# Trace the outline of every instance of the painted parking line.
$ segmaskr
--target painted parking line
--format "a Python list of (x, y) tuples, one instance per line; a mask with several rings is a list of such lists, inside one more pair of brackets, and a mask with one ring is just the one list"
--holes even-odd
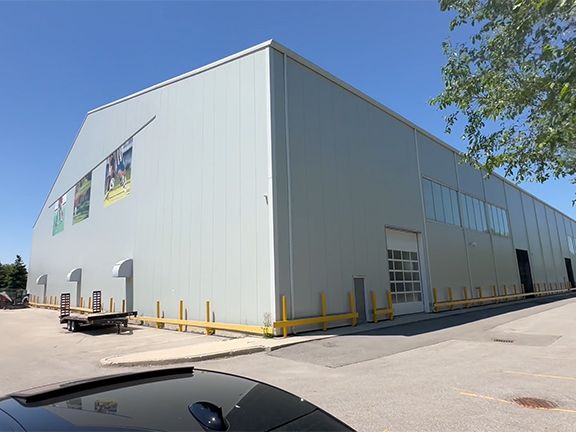
[(509, 404), (513, 404), (511, 403), (513, 402), (489, 396), (483, 395), (478, 394), (470, 392), (460, 391), (459, 394), (463, 396), (467, 396), (470, 397), (483, 399), (493, 401)]
[[(468, 397), (475, 398), (497, 402), (503, 403), (516, 406), (516, 407), (520, 408), (522, 407), (510, 401), (476, 393), (463, 391), (459, 391), (460, 395)], [(567, 413), (576, 414), (576, 409), (556, 408), (543, 408), (535, 407), (530, 409), (545, 411), (551, 411)]]
[(553, 375), (545, 374), (537, 374), (525, 372), (517, 371), (503, 371), (504, 373), (520, 375), (529, 376), (540, 378), (546, 378), (563, 380), (576, 381), (576, 377), (568, 376)]

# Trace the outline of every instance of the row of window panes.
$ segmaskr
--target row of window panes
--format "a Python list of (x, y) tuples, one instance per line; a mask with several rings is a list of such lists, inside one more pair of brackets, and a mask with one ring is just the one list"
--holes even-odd
[(505, 236), (509, 236), (509, 230), (507, 218), (505, 210), (487, 203), (487, 208), (490, 224), (491, 231), (495, 234)]
[[(484, 202), (465, 194), (458, 193), (454, 190), (427, 179), (423, 179), (423, 186), (426, 216), (427, 218), (435, 221), (457, 225), (461, 225), (460, 220), (460, 215), (458, 211), (458, 202), (459, 200), (462, 212), (462, 226), (469, 229), (485, 232), (489, 230), (486, 215), (488, 211), (488, 218), (492, 232), (499, 235), (508, 236), (509, 232), (507, 217), (505, 210), (495, 206), (486, 203), (486, 208)], [(460, 198), (458, 201), (458, 194)]]
[(392, 296), (392, 300), (394, 304), (403, 303), (417, 302), (421, 302), (422, 300), (421, 293), (417, 292), (419, 293), (393, 293)]
[(406, 292), (421, 292), (420, 282), (391, 282), (391, 293)]
[(475, 198), (461, 193), (460, 196), (464, 223), (463, 224), (466, 228), (478, 231), (486, 231), (488, 230), (485, 211), (483, 202)]
[(388, 258), (391, 260), (409, 260), (416, 261), (417, 263), (418, 258), (417, 253), (408, 251), (392, 250), (388, 249)]
[(406, 261), (399, 261), (389, 260), (389, 270), (419, 270), (419, 264), (418, 262)]
[(460, 225), (460, 218), (458, 206), (457, 192), (454, 190), (427, 179), (423, 179), (424, 198), (427, 218), (440, 222), (457, 225)]
[(567, 236), (568, 244), (568, 246), (570, 253), (575, 254), (576, 254), (576, 241), (573, 237), (569, 236)]
[(420, 280), (419, 273), (420, 272), (401, 272), (395, 271), (395, 272), (389, 271), (390, 281), (418, 281)]

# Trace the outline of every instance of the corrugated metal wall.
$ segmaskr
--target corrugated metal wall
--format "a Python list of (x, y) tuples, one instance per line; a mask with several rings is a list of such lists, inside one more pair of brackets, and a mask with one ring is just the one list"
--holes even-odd
[[(154, 302), (160, 299), (166, 316), (176, 317), (178, 300), (184, 299), (188, 318), (203, 318), (203, 302), (211, 300), (216, 320), (261, 325), (267, 312), (278, 317), (281, 294), (288, 297), (291, 316), (300, 317), (319, 314), (321, 292), (327, 293), (329, 313), (348, 311), (347, 293), (353, 289), (353, 276), (365, 277), (366, 292), (389, 290), (386, 226), (418, 233), (426, 307), (431, 300), (430, 287), (438, 287), (442, 299), (449, 288), (520, 284), (515, 249), (528, 249), (534, 283), (566, 281), (565, 256), (576, 262), (565, 239), (576, 234), (576, 223), (495, 176), (485, 180), (480, 172), (460, 163), (454, 151), (319, 72), (312, 65), (277, 48), (262, 49), (200, 73), (89, 114), (34, 228), (29, 285), (31, 293), (42, 294), (34, 279), (48, 273), (48, 296), (70, 291), (74, 296), (74, 284), (65, 281), (66, 274), (75, 267), (83, 268), (82, 294), (86, 297), (95, 289), (102, 289), (105, 301), (112, 295), (118, 305), (124, 297), (124, 280), (111, 278), (112, 265), (123, 259), (134, 258), (135, 307), (143, 314), (154, 314)], [(510, 232), (506, 237), (425, 219), (421, 186), (424, 177), (474, 198), (507, 210)], [(153, 121), (134, 137), (131, 196), (104, 209), (104, 158), (154, 117)], [(74, 184), (94, 168), (89, 220), (71, 225)], [(65, 230), (52, 237), (53, 202), (69, 188)]]
[[(276, 51), (272, 57), (273, 109), (276, 199), (278, 210), (275, 214), (277, 230), (283, 230), (276, 238), (276, 266), (277, 296), (286, 295), (294, 315), (300, 317), (320, 314), (320, 292), (326, 291), (329, 313), (348, 311), (347, 293), (353, 289), (353, 276), (366, 276), (366, 291), (389, 289), (384, 225), (400, 227), (417, 232), (423, 232), (423, 218), (419, 187), (414, 130), (293, 60)], [(288, 92), (284, 93), (284, 70)]]
[[(287, 295), (293, 306), (291, 312), (298, 317), (318, 314), (320, 307), (320, 292), (327, 292), (330, 312), (347, 311), (346, 292), (353, 288), (353, 275), (366, 276), (366, 291), (389, 289), (385, 226), (419, 232), (430, 262), (429, 285), (438, 288), (441, 299), (447, 297), (447, 288), (452, 287), (459, 298), (463, 287), (483, 287), (486, 296), (494, 285), (521, 285), (515, 249), (528, 250), (534, 283), (560, 283), (568, 280), (564, 258), (571, 258), (574, 267), (576, 258), (568, 249), (566, 237), (574, 232), (574, 222), (515, 187), (497, 177), (483, 178), (483, 174), (460, 162), (455, 152), (359, 96), (322, 73), (313, 65), (279, 49), (272, 54), (272, 72), (276, 209), (276, 273), (277, 295)], [(484, 202), (507, 210), (510, 235), (504, 236), (425, 219), (420, 201), (422, 176)], [(416, 147), (419, 155), (420, 167), (417, 163)]]
[(108, 207), (103, 206), (104, 184), (104, 164), (97, 165), (93, 173), (89, 219), (73, 225), (71, 219), (74, 190), (69, 193), (64, 231), (52, 237), (52, 209), (45, 205), (34, 229), (28, 290), (38, 295), (42, 290), (34, 282), (39, 275), (48, 273), (48, 295), (57, 295), (65, 291), (75, 294), (74, 284), (65, 281), (66, 274), (75, 267), (83, 268), (82, 294), (87, 298), (94, 289), (102, 290), (105, 301), (113, 295), (118, 306), (124, 297), (124, 280), (111, 278), (112, 266), (122, 259), (133, 258), (135, 307), (142, 314), (155, 314), (155, 300), (161, 300), (166, 316), (176, 318), (178, 300), (184, 299), (188, 319), (204, 319), (204, 301), (210, 299), (216, 320), (260, 325), (271, 304), (270, 221), (271, 210), (266, 200), (269, 194), (269, 162), (270, 158), (268, 49), (264, 49), (212, 69), (92, 113), (87, 118), (48, 199), (47, 205), (51, 204), (154, 115), (156, 119), (133, 138), (132, 195)]

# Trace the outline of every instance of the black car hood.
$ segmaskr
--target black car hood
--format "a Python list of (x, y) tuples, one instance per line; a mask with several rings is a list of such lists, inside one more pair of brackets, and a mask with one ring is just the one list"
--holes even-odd
[(310, 403), (287, 392), (266, 384), (233, 375), (189, 368), (180, 368), (162, 371), (151, 371), (138, 374), (120, 375), (17, 393), (0, 403), (0, 418), (4, 412), (5, 420), (0, 420), (0, 429), (35, 431), (113, 431), (176, 431), (205, 430), (192, 414), (190, 407), (195, 403), (206, 402), (221, 409), (229, 430), (254, 431), (273, 430), (310, 416), (318, 422), (318, 414), (326, 418), (325, 423), (318, 423), (321, 427), (332, 430), (346, 430), (341, 427), (331, 429), (330, 424), (343, 425)]

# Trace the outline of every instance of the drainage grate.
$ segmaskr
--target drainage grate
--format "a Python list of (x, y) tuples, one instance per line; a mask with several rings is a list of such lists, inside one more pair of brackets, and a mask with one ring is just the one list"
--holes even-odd
[(514, 343), (514, 340), (510, 339), (496, 338), (492, 338), (493, 342), (506, 343)]
[(556, 403), (548, 400), (543, 399), (524, 397), (513, 399), (513, 402), (521, 406), (526, 408), (539, 409), (551, 409), (559, 407)]

